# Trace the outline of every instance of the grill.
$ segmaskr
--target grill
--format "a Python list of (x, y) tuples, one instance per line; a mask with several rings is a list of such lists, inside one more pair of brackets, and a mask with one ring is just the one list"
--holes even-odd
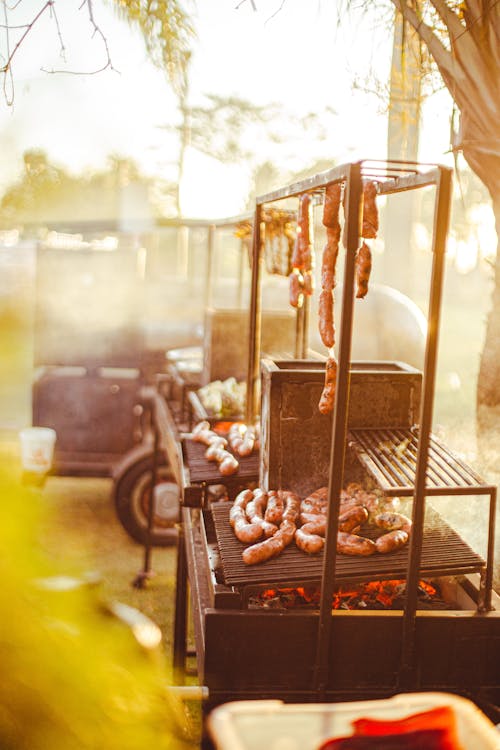
[[(241, 587), (257, 584), (268, 587), (278, 584), (321, 581), (323, 566), (323, 551), (317, 555), (307, 555), (291, 543), (279, 556), (261, 564), (249, 566), (242, 562), (241, 553), (245, 546), (237, 540), (229, 523), (229, 503), (212, 503), (211, 508), (225, 584)], [(471, 573), (484, 570), (485, 563), (433, 509), (429, 508), (424, 529), (421, 569), (421, 576), (454, 575), (461, 573)], [(337, 559), (336, 582), (351, 581), (363, 581), (384, 578), (405, 578), (408, 562), (408, 547), (387, 555), (375, 555), (364, 558), (341, 555)], [(378, 533), (368, 526), (359, 532), (364, 536), (375, 538)]]
[[(183, 507), (179, 543), (174, 654), (178, 680), (182, 680), (186, 651), (187, 583), (189, 579), (199, 681), (208, 687), (210, 696), (205, 709), (229, 700), (270, 697), (290, 701), (343, 701), (387, 697), (399, 691), (432, 690), (455, 692), (472, 698), (496, 722), (500, 721), (500, 600), (492, 590), (496, 488), (489, 486), (431, 433), (442, 277), (451, 185), (449, 169), (434, 166), (428, 171), (402, 162), (371, 166), (360, 163), (341, 166), (257, 199), (254, 227), (249, 363), (247, 385), (247, 421), (253, 421), (259, 385), (261, 389), (262, 448), (259, 463), (259, 484), (265, 489), (291, 489), (303, 496), (328, 482), (329, 513), (324, 554), (309, 557), (291, 545), (278, 557), (261, 565), (245, 566), (240, 558), (243, 547), (235, 538), (228, 522), (229, 504), (199, 501), (199, 507)], [(303, 362), (261, 364), (266, 377), (260, 378), (260, 316), (259, 277), (263, 207), (269, 202), (320, 191), (326, 184), (343, 181), (346, 185), (346, 245), (335, 409), (332, 419), (320, 418), (308, 408), (317, 403), (324, 372), (316, 362), (305, 377)], [(350, 350), (353, 322), (354, 275), (362, 179), (376, 175), (380, 195), (431, 185), (437, 187), (425, 367), (421, 378), (404, 368), (351, 367)], [(390, 554), (358, 558), (335, 554), (340, 490), (350, 481), (360, 481), (350, 473), (354, 466), (388, 495), (411, 497), (413, 528), (407, 547)], [(427, 501), (427, 495), (489, 495), (489, 522), (486, 560), (477, 555)], [(332, 611), (332, 592), (338, 583), (394, 578), (407, 580), (404, 610), (388, 611)], [(247, 607), (249, 592), (264, 587), (305, 583), (319, 583), (322, 592), (318, 610), (257, 610)], [(459, 594), (452, 610), (418, 611), (417, 582), (423, 576), (445, 580)], [(397, 396), (389, 382), (398, 377)], [(184, 492), (184, 506), (190, 505), (190, 496)], [(303, 319), (297, 330), (306, 330)], [(294, 387), (303, 395), (294, 397)]]
[[(238, 471), (230, 477), (222, 477), (215, 462), (210, 462), (205, 458), (206, 446), (190, 439), (183, 440), (186, 463), (189, 470), (189, 478), (192, 483), (200, 483), (213, 484), (230, 481), (238, 483), (255, 480), (258, 476), (259, 470), (259, 457), (257, 453), (251, 455), (246, 457), (237, 457), (240, 465)], [(229, 446), (225, 448), (234, 455)]]
[[(355, 430), (348, 432), (348, 443), (367, 471), (386, 494), (391, 495), (412, 496), (415, 482), (418, 447), (418, 428), (408, 429), (383, 429)], [(465, 464), (447, 447), (440, 442), (434, 435), (430, 435), (429, 449), (426, 474), (426, 486), (425, 490), (427, 495), (467, 494), (488, 494), (492, 489), (473, 470)]]

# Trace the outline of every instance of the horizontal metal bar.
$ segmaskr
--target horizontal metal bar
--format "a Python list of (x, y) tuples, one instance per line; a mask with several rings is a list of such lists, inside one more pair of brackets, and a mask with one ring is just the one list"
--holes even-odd
[(306, 192), (325, 186), (330, 183), (346, 180), (348, 165), (339, 166), (300, 181), (289, 185), (282, 188), (257, 197), (256, 201), (257, 205), (261, 205), (290, 197), (294, 197)]
[(250, 212), (235, 216), (216, 219), (206, 219), (170, 218), (162, 220), (160, 228), (176, 228), (183, 227), (192, 228), (225, 227), (235, 226), (244, 221), (253, 221), (253, 212)]
[[(410, 167), (401, 166), (400, 171), (393, 167), (386, 171), (406, 173), (399, 176), (395, 176), (383, 181), (378, 182), (377, 187), (379, 194), (389, 194), (437, 184), (440, 178), (440, 174), (443, 169), (451, 171), (448, 167), (443, 167), (436, 164), (429, 164), (429, 169), (423, 172), (414, 170), (413, 167), (417, 162), (402, 162), (392, 161), (385, 163), (390, 164), (412, 165)], [(260, 205), (292, 197), (324, 187), (328, 184), (334, 182), (345, 181), (350, 168), (350, 164), (343, 164), (313, 176), (257, 197), (256, 204)], [(362, 177), (369, 175), (370, 170), (380, 169), (374, 165), (378, 160), (360, 160)]]

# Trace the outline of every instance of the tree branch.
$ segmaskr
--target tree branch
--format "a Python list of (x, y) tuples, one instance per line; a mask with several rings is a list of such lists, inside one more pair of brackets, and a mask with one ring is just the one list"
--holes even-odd
[(454, 38), (460, 36), (467, 28), (462, 24), (457, 16), (444, 0), (429, 0), (442, 20), (445, 24), (448, 30), (451, 42), (453, 43)]
[[(97, 36), (101, 38), (106, 54), (106, 61), (104, 65), (92, 71), (83, 71), (65, 70), (53, 69), (49, 70), (42, 67), (42, 71), (47, 73), (54, 74), (83, 75), (94, 75), (108, 69), (114, 70), (117, 72), (113, 65), (106, 37), (96, 22), (94, 17), (93, 8), (93, 0), (83, 0), (79, 9), (80, 10), (85, 6), (87, 6), (90, 23), (93, 29), (92, 37)], [(62, 46), (61, 48), (64, 52), (64, 45), (59, 30), (59, 26), (56, 19), (58, 31)]]
[[(48, 0), (36, 15), (31, 22), (26, 25), (26, 29), (24, 33), (18, 41), (12, 51), (8, 56), (7, 61), (4, 66), (0, 67), (0, 73), (6, 73), (10, 70), (13, 58), (27, 36), (37, 22), (47, 9), (52, 7), (54, 0)], [(6, 29), (9, 29), (8, 24)]]

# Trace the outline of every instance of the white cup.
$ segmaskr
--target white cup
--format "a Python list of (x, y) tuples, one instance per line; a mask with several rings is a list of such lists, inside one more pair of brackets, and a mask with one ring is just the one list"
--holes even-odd
[(49, 471), (52, 465), (56, 433), (55, 429), (44, 427), (29, 427), (21, 430), (19, 434), (21, 445), (21, 456), (23, 469), (34, 473), (43, 474)]

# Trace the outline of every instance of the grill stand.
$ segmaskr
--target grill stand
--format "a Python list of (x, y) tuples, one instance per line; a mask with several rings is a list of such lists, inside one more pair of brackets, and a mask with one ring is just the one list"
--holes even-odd
[[(412, 162), (392, 161), (383, 164), (359, 162), (342, 166), (258, 198), (256, 204), (254, 231), (251, 300), (251, 321), (247, 386), (247, 421), (252, 422), (255, 415), (259, 374), (260, 329), (260, 270), (262, 262), (261, 216), (264, 204), (308, 192), (312, 193), (332, 182), (344, 182), (346, 191), (346, 249), (335, 407), (333, 413), (333, 431), (329, 478), (327, 531), (322, 582), (322, 593), (314, 674), (314, 683), (320, 700), (324, 697), (329, 671), (330, 632), (332, 628), (331, 597), (335, 577), (338, 518), (345, 457), (349, 390), (349, 373), (353, 318), (355, 263), (360, 234), (362, 203), (363, 177), (379, 178), (378, 190), (380, 194), (389, 194), (431, 185), (436, 186), (432, 251), (432, 266), (427, 335), (423, 379), (423, 394), (420, 413), (420, 426), (413, 493), (413, 524), (407, 573), (407, 598), (403, 621), (400, 684), (401, 689), (409, 689), (415, 677), (415, 628), (418, 581), (425, 509), (427, 465), (432, 421), (446, 236), (448, 231), (451, 199), (451, 169), (433, 164), (428, 172), (420, 172), (418, 164)], [(496, 492), (494, 488), (489, 488), (490, 504), (488, 542), (488, 561), (482, 601), (478, 610), (484, 612), (490, 610), (493, 566), (493, 547)]]
[[(340, 655), (335, 647), (338, 639), (331, 636), (343, 628), (343, 616), (332, 613), (330, 603), (336, 568), (336, 546), (333, 542), (337, 534), (340, 491), (345, 458), (349, 388), (349, 373), (354, 295), (355, 254), (358, 247), (363, 177), (381, 179), (378, 188), (379, 194), (389, 194), (431, 185), (436, 186), (432, 271), (429, 305), (429, 322), (424, 369), (423, 390), (414, 480), (408, 486), (413, 499), (413, 533), (409, 550), (407, 572), (407, 599), (403, 617), (397, 619), (401, 648), (396, 677), (397, 690), (409, 690), (416, 684), (417, 588), (421, 556), (426, 494), (476, 494), (476, 485), (457, 487), (454, 493), (448, 493), (448, 485), (433, 493), (428, 483), (429, 450), (431, 446), (431, 430), (444, 259), (444, 246), (448, 228), (451, 187), (451, 170), (433, 165), (425, 172), (407, 162), (385, 162), (383, 166), (360, 162), (336, 168), (257, 199), (254, 224), (250, 324), (249, 360), (247, 383), (247, 421), (255, 417), (259, 379), (260, 324), (260, 276), (262, 260), (262, 211), (264, 204), (309, 192), (314, 193), (332, 182), (345, 182), (347, 199), (346, 222), (347, 247), (340, 338), (336, 403), (333, 415), (333, 435), (328, 486), (329, 490), (328, 532), (322, 576), (321, 607), (317, 631), (316, 652), (312, 673), (314, 697), (318, 699), (332, 698), (332, 687), (328, 687), (330, 675), (330, 660)], [(174, 644), (174, 662), (179, 669), (184, 660), (186, 648), (186, 600), (187, 590), (186, 555), (193, 556), (193, 541), (179, 539), (179, 570), (175, 637)], [(496, 489), (479, 482), (481, 494), (488, 494), (490, 499), (487, 566), (481, 581), (481, 592), (478, 604), (478, 614), (488, 615), (491, 606)], [(205, 618), (218, 610), (208, 610), (195, 616), (200, 632), (195, 634), (199, 651), (206, 657), (204, 625)], [(373, 465), (375, 453), (361, 447), (354, 430), (352, 437), (352, 446), (361, 458), (363, 453)], [(200, 603), (200, 592), (191, 589), (193, 606)], [(192, 511), (185, 507), (183, 514), (184, 522)], [(200, 581), (196, 580), (192, 586), (199, 588)], [(302, 323), (298, 321), (297, 330), (299, 335)], [(395, 624), (394, 618), (387, 619)]]

